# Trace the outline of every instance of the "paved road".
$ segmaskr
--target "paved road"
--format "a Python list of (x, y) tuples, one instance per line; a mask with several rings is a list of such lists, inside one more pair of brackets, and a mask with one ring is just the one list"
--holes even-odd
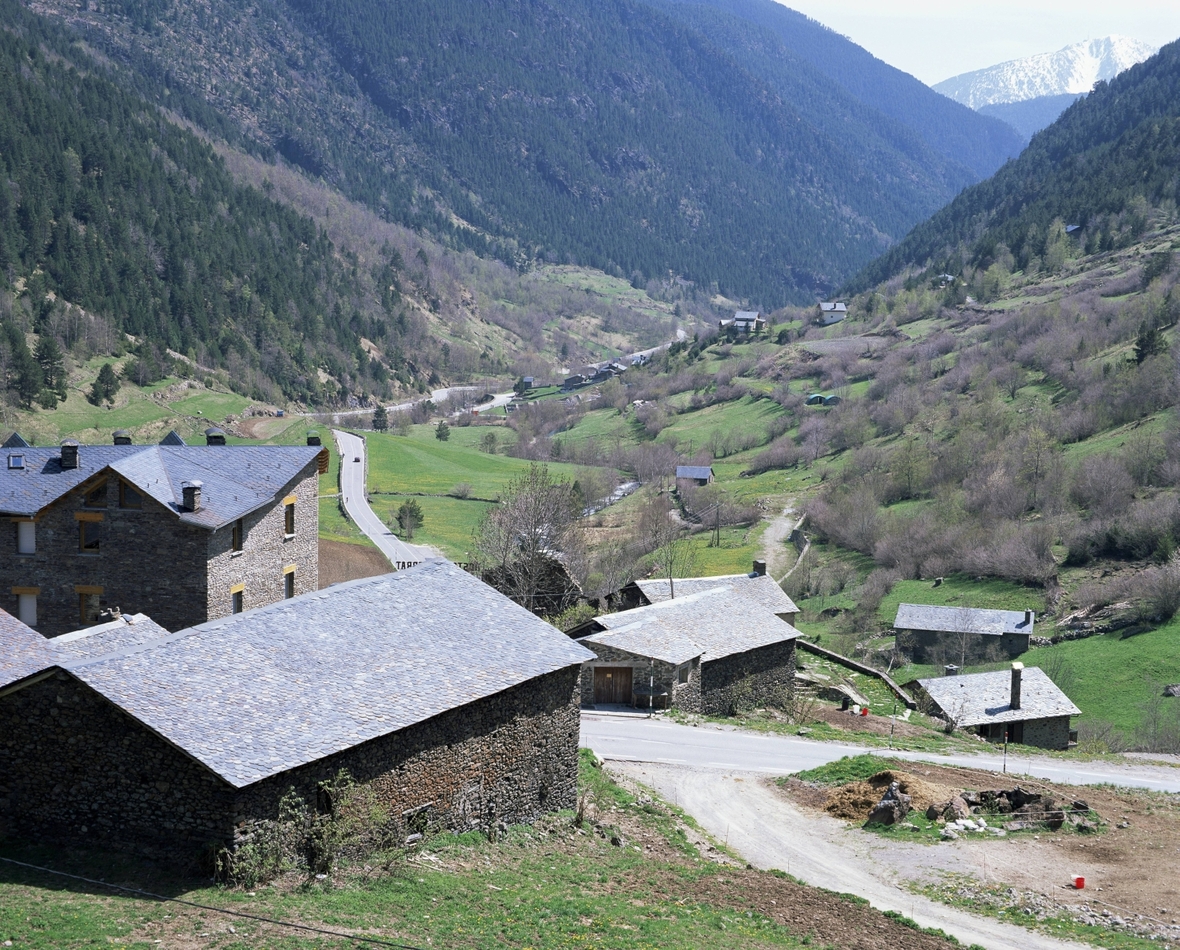
[(349, 516), (363, 533), (371, 539), (388, 559), (395, 569), (404, 569), (434, 555), (427, 549), (405, 543), (396, 537), (372, 510), (367, 500), (365, 485), (366, 457), (364, 440), (358, 436), (339, 430), (332, 431), (341, 455), (341, 488), (344, 506)]
[[(850, 744), (820, 742), (797, 737), (760, 734), (707, 724), (695, 727), (629, 714), (588, 712), (582, 714), (581, 743), (606, 759), (679, 765), (773, 775), (786, 774), (822, 765), (845, 756), (873, 752), (903, 759), (1002, 771), (1003, 757), (992, 753), (945, 755), (911, 752), (889, 752)], [(1007, 757), (1008, 772), (1074, 784), (1113, 784), (1175, 793), (1180, 791), (1180, 768), (1130, 761), (1126, 763), (1066, 761), (1023, 753)]]

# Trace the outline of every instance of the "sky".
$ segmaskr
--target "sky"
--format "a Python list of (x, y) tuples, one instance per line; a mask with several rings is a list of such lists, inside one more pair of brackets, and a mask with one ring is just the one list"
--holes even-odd
[(786, 5), (847, 36), (884, 61), (931, 84), (959, 74), (1014, 59), (1057, 50), (1074, 43), (1118, 33), (1160, 46), (1180, 37), (1180, 0), (999, 0), (967, 4), (937, 0), (786, 0)]

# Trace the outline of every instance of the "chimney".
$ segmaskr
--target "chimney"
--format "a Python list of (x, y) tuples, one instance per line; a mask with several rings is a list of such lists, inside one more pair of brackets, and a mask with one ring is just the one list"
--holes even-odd
[(60, 462), (62, 470), (69, 469), (76, 469), (78, 466), (79, 443), (72, 440), (66, 440), (61, 443), (61, 457)]
[(201, 506), (201, 496), (202, 482), (194, 480), (182, 483), (183, 509), (189, 512), (196, 512), (200, 510)]
[(766, 576), (767, 566), (765, 560), (754, 560), (752, 573), (757, 576)]
[(1024, 613), (1024, 619), (1023, 626), (1027, 627), (1032, 625), (1034, 616), (1032, 610), (1026, 610)]
[(306, 442), (307, 446), (319, 446), (322, 444), (320, 434), (314, 430), (307, 433)]
[(1010, 708), (1016, 710), (1021, 709), (1021, 690), (1023, 663), (1017, 662), (1013, 662), (1011, 672), (1011, 685)]
[(226, 445), (226, 438), (225, 433), (221, 428), (211, 427), (205, 430), (206, 442), (208, 446), (222, 446)]
[(949, 677), (950, 676), (956, 676), (959, 671), (959, 667), (953, 664), (949, 664), (944, 667), (944, 675)]
[(113, 445), (132, 445), (132, 440), (131, 435), (129, 431), (124, 429), (114, 431), (113, 436)]

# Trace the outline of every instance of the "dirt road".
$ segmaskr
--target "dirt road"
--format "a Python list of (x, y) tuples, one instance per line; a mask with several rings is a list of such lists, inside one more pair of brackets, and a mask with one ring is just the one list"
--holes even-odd
[(977, 858), (970, 849), (932, 848), (923, 844), (887, 841), (860, 834), (833, 818), (804, 811), (781, 796), (763, 775), (657, 764), (611, 761), (608, 768), (648, 786), (692, 815), (716, 839), (726, 842), (755, 867), (783, 869), (806, 883), (867, 898), (875, 908), (903, 913), (926, 927), (939, 927), (966, 945), (977, 944), (995, 950), (1093, 950), (1078, 943), (1060, 940), (951, 907), (912, 894), (903, 887), (906, 881), (918, 878), (937, 850), (940, 868), (978, 875)]

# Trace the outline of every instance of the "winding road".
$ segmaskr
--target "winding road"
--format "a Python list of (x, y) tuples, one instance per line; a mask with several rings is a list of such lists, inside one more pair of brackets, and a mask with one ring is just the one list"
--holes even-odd
[(365, 486), (366, 461), (365, 442), (361, 437), (335, 428), (332, 432), (341, 456), (340, 485), (344, 507), (348, 515), (362, 532), (369, 537), (387, 558), (396, 571), (419, 563), (429, 557), (437, 556), (432, 550), (418, 546), (407, 544), (396, 537), (373, 511), (368, 503)]

